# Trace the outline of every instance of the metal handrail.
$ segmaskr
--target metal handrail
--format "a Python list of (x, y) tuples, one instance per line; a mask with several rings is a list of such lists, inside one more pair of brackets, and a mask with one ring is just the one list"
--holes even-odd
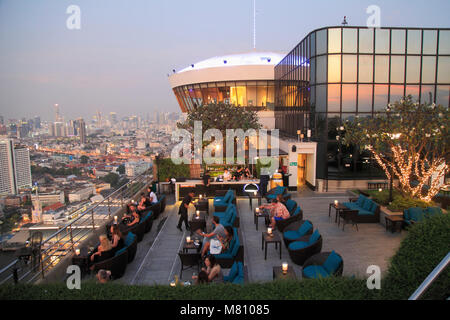
[[(151, 180), (152, 178), (151, 174), (147, 176), (148, 170), (143, 173), (113, 192), (100, 202), (92, 206), (85, 209), (84, 213), (81, 214), (75, 219), (54, 233), (40, 244), (42, 248), (46, 243), (51, 245), (40, 252), (41, 256), (46, 258), (41, 259), (38, 266), (29, 270), (22, 275), (18, 280), (21, 281), (35, 271), (40, 269), (41, 271), (36, 273), (28, 282), (32, 281), (40, 275), (44, 276), (44, 272), (51, 267), (52, 261), (44, 267), (44, 264), (49, 261), (55, 252), (61, 252), (58, 250), (65, 249), (66, 245), (70, 243), (69, 248), (62, 251), (59, 260), (74, 248), (75, 244), (79, 243), (83, 239), (97, 228), (96, 220), (108, 220), (111, 216), (111, 205), (115, 205), (115, 200), (120, 202), (120, 209), (123, 205), (123, 199), (135, 195), (130, 193), (133, 191), (127, 188), (134, 183), (145, 183), (148, 176)], [(104, 205), (108, 206), (108, 213), (103, 217), (94, 220), (94, 212), (100, 205)], [(70, 239), (63, 243), (57, 238), (63, 233), (71, 231), (74, 229), (81, 229), (73, 235), (71, 232)], [(16, 259), (0, 271), (0, 275), (1, 275), (12, 269), (17, 269), (16, 266), (20, 259)], [(87, 228), (79, 228), (79, 226), (75, 226), (75, 224), (80, 222), (83, 218), (87, 218), (82, 221), (88, 221), (92, 218), (92, 224)], [(14, 278), (13, 274), (10, 274), (0, 282), (2, 284)], [(72, 214), (83, 209), (78, 209), (71, 212), (70, 214)], [(75, 238), (81, 234), (82, 234), (76, 241)], [(51, 241), (55, 241), (55, 243), (50, 243)]]
[(411, 296), (410, 296), (408, 300), (417, 300), (421, 298), (421, 297), (431, 285), (448, 266), (449, 266), (450, 262), (450, 251), (427, 277)]

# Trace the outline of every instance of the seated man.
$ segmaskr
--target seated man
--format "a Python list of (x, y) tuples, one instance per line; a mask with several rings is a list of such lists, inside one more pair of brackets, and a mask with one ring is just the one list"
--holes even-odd
[(207, 252), (207, 247), (209, 246), (205, 245), (212, 239), (218, 239), (218, 235), (219, 236), (223, 238), (225, 237), (225, 229), (224, 227), (221, 223), (220, 225), (220, 221), (219, 217), (215, 216), (214, 216), (212, 220), (213, 226), (214, 224), (214, 229), (211, 233), (207, 234), (202, 232), (199, 230), (195, 231), (201, 236), (204, 237), (202, 253), (202, 256), (205, 256)]
[(226, 168), (224, 171), (223, 177), (224, 181), (230, 181), (232, 178), (231, 174)]
[(270, 226), (274, 229), (276, 225), (276, 221), (282, 220), (286, 219), (290, 217), (290, 214), (285, 205), (282, 203), (283, 197), (280, 193), (275, 200), (271, 203), (266, 205), (263, 205), (258, 208), (263, 209), (269, 209), (270, 211), (270, 219), (271, 223)]
[(151, 204), (156, 204), (158, 201), (158, 199), (155, 192), (153, 190), (149, 193), (149, 197)]

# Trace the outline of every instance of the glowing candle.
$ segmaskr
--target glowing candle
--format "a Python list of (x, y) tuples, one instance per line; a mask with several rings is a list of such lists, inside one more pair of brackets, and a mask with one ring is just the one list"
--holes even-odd
[(191, 240), (190, 236), (187, 236), (186, 238), (186, 242), (189, 243), (191, 242)]
[(199, 198), (202, 199), (202, 195), (200, 193)]
[(114, 223), (117, 224), (118, 218), (118, 216), (114, 216)]
[(382, 192), (382, 188), (379, 188), (379, 192)]
[(75, 251), (76, 255), (80, 255), (80, 249), (76, 249)]
[(267, 232), (270, 236), (272, 233), (272, 228), (268, 227), (270, 228), (267, 228)]
[(339, 202), (337, 201), (339, 200), (335, 200), (334, 203), (336, 206), (337, 206)]
[(259, 214), (260, 209), (259, 211), (259, 207), (258, 207), (255, 209), (257, 214), (258, 212)]
[(286, 274), (288, 270), (288, 263), (284, 262), (283, 264), (282, 262), (282, 268), (283, 274)]

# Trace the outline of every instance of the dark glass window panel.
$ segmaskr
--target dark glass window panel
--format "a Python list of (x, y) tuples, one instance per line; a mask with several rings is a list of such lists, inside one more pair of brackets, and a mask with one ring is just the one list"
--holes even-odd
[(418, 56), (407, 56), (407, 63), (406, 78), (406, 82), (409, 83), (419, 83), (420, 81), (420, 68), (421, 58)]
[(405, 71), (405, 57), (403, 56), (391, 56), (391, 83), (404, 83)]
[(356, 110), (356, 84), (343, 84), (342, 87), (342, 112), (355, 112)]
[(257, 106), (257, 89), (256, 85), (249, 85), (248, 83), (247, 88), (247, 103), (246, 105), (251, 107), (253, 106)]
[(316, 83), (324, 83), (326, 82), (327, 70), (327, 56), (319, 56), (321, 57), (317, 57), (316, 74)]
[(389, 56), (376, 56), (375, 59), (375, 82), (378, 83), (387, 83), (389, 80)]
[(443, 55), (446, 54), (446, 55), (450, 54), (450, 30), (440, 30), (439, 39), (439, 54)]
[(450, 93), (450, 85), (445, 85), (447, 86), (437, 86), (436, 99), (436, 104), (441, 105), (445, 107), (449, 107)]
[(325, 29), (321, 30), (316, 32), (316, 45), (317, 55), (324, 54), (326, 53), (327, 49), (327, 30)]
[(428, 85), (422, 85), (421, 88), (421, 104), (430, 104), (430, 93), (431, 95), (431, 103), (433, 103), (434, 99), (434, 86)]
[(373, 82), (373, 56), (371, 55), (359, 55), (359, 82)]
[(364, 84), (358, 86), (358, 112), (372, 112), (372, 100), (373, 86)]
[(316, 54), (315, 36), (315, 33), (312, 33), (311, 36), (311, 40), (310, 44), (311, 48), (311, 57), (315, 56)]
[(439, 56), (438, 61), (438, 83), (442, 84), (443, 83), (450, 84), (450, 57)]
[(437, 40), (437, 30), (424, 30), (423, 37), (423, 54), (436, 54)]
[(404, 54), (405, 52), (406, 32), (405, 30), (398, 29), (394, 29), (390, 32), (392, 32), (391, 37), (392, 37), (391, 44), (391, 53), (394, 54)]
[(407, 50), (408, 55), (409, 54), (420, 54), (421, 52), (421, 42), (422, 34), (421, 30), (408, 30)]
[(316, 87), (315, 86), (311, 86), (310, 89), (310, 102), (311, 106), (315, 106), (316, 99), (315, 96)]
[(359, 29), (359, 53), (373, 53), (373, 45), (374, 29), (370, 28), (368, 29)]
[(316, 111), (319, 112), (326, 112), (326, 96), (327, 94), (326, 89), (326, 85), (319, 85), (317, 86), (316, 87)]
[(388, 101), (388, 86), (386, 85), (375, 85), (374, 90), (374, 112), (383, 111), (386, 109)]
[(329, 55), (328, 58), (328, 82), (341, 82), (341, 55)]
[(410, 85), (406, 86), (406, 92), (405, 94), (406, 96), (411, 95), (412, 98), (414, 102), (418, 102), (419, 100), (420, 86), (418, 85)]
[(376, 29), (375, 34), (375, 53), (380, 53), (385, 54), (389, 53), (389, 30), (385, 29)]
[(343, 31), (343, 52), (346, 53), (356, 53), (357, 51), (357, 29), (351, 28), (344, 28)]
[(390, 88), (390, 103), (394, 103), (401, 100), (404, 96), (404, 86), (402, 85), (391, 85)]
[(331, 53), (340, 53), (341, 51), (341, 28), (334, 28), (328, 30), (328, 52)]
[(353, 83), (357, 82), (357, 56), (355, 55), (344, 55), (343, 58), (343, 68), (342, 81), (345, 82), (349, 82)]
[(310, 82), (311, 84), (315, 84), (316, 82), (316, 75), (315, 66), (316, 60), (315, 58), (311, 58), (311, 65)]
[(340, 85), (338, 84), (332, 84), (328, 85), (328, 112), (340, 112)]
[(428, 56), (424, 56), (422, 59), (422, 83), (435, 83), (435, 79), (436, 73), (435, 75), (436, 67), (436, 57)]

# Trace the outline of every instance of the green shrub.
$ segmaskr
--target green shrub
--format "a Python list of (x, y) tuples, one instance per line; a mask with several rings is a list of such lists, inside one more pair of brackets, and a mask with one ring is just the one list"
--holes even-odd
[(69, 299), (108, 300), (115, 299), (119, 300), (128, 299), (163, 300), (253, 300), (330, 300), (351, 299), (366, 300), (375, 298), (375, 292), (367, 289), (365, 281), (361, 280), (340, 277), (317, 280), (309, 280), (299, 281), (289, 280), (264, 283), (254, 283), (243, 286), (228, 284), (212, 284), (197, 286), (171, 288), (170, 286), (129, 286), (116, 283), (112, 283), (101, 285), (91, 281), (82, 283), (81, 290), (69, 290), (64, 283), (41, 285), (6, 285), (0, 286), (0, 300), (11, 299)]
[[(407, 299), (419, 286), (429, 274), (450, 251), (450, 215), (441, 215), (433, 216), (409, 228), (407, 236), (402, 242), (400, 248), (392, 259), (386, 276), (383, 281), (381, 294), (383, 298), (390, 299)], [(447, 298), (450, 292), (450, 269), (448, 268), (439, 277), (437, 281), (432, 285), (423, 297), (425, 299), (440, 299)]]
[(158, 171), (158, 177), (160, 181), (167, 181), (171, 178), (183, 177), (188, 178), (190, 177), (190, 166), (186, 164), (180, 164), (178, 165), (174, 164), (170, 158), (163, 158), (165, 159), (161, 159), (157, 160), (157, 165), (159, 166)]
[(419, 199), (408, 198), (400, 196), (396, 196), (398, 197), (394, 197), (393, 201), (389, 206), (388, 204), (388, 209), (395, 212), (396, 211), (402, 211), (409, 208), (414, 207), (419, 207), (424, 208), (436, 205), (432, 202), (426, 202)]

